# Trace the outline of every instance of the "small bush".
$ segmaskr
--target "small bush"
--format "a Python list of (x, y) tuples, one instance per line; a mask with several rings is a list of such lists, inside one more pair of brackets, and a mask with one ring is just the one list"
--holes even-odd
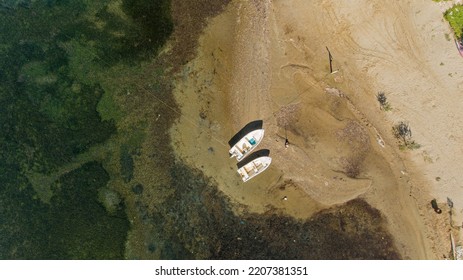
[(461, 39), (462, 37), (463, 23), (463, 5), (459, 4), (461, 5), (456, 5), (451, 8), (444, 13), (444, 17), (449, 23), (452, 28), (457, 39)]
[(401, 145), (398, 147), (402, 150), (407, 149), (405, 148), (412, 149), (417, 149), (421, 147), (421, 145), (411, 140), (412, 134), (410, 126), (406, 123), (402, 121), (401, 122), (393, 126), (392, 129), (394, 136), (398, 139), (402, 141)]
[(386, 96), (384, 92), (378, 92), (377, 97), (377, 99), (380, 104), (381, 109), (388, 111), (392, 109), (392, 108), (388, 102)]

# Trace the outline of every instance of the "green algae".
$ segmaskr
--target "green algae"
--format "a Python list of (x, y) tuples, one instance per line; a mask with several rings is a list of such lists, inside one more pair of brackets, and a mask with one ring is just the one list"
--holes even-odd
[(1, 179), (4, 184), (0, 196), (1, 205), (0, 207), (3, 219), (0, 228), (0, 259), (123, 259), (124, 243), (129, 225), (124, 210), (124, 205), (120, 204), (112, 214), (108, 214), (102, 205), (97, 199), (97, 191), (106, 185), (109, 176), (99, 163), (91, 162), (63, 176), (53, 184), (54, 195), (48, 205), (33, 197), (35, 192), (16, 166), (2, 166), (2, 170), (9, 170), (8, 174), (1, 173)]
[[(123, 5), (121, 1), (24, 1), (2, 4), (0, 8), (0, 104), (2, 112), (0, 116), (0, 147), (4, 152), (0, 154), (0, 174), (3, 186), (0, 190), (0, 211), (2, 218), (0, 229), (0, 259), (117, 259), (124, 258), (125, 241), (129, 226), (123, 203), (116, 205), (112, 202), (109, 213), (98, 199), (98, 194), (115, 194), (114, 190), (105, 192), (107, 182), (118, 174), (108, 174), (101, 163), (110, 155), (116, 154), (120, 146), (110, 141), (118, 141), (117, 122), (123, 120), (125, 112), (118, 104), (117, 97), (126, 83), (121, 77), (134, 76), (141, 62), (154, 56), (171, 32), (167, 0), (161, 2), (162, 6), (153, 6), (147, 2), (151, 8), (164, 7), (167, 12), (160, 18), (146, 22), (123, 10), (130, 8), (130, 2)], [(143, 133), (137, 133), (129, 140), (129, 144), (143, 142)], [(151, 44), (139, 44), (150, 33)], [(160, 21), (164, 27), (157, 30)], [(93, 148), (101, 145), (95, 152)]]
[(89, 162), (81, 167), (61, 177), (55, 184), (55, 194), (51, 201), (51, 212), (55, 214), (49, 219), (53, 225), (50, 232), (53, 242), (50, 249), (51, 258), (63, 259), (122, 259), (124, 255), (124, 244), (129, 226), (123, 204), (112, 205), (113, 209), (109, 214), (98, 199), (98, 191), (106, 186), (109, 176), (102, 166), (96, 162)]
[(102, 96), (97, 106), (97, 110), (100, 115), (102, 120), (105, 121), (113, 120), (117, 122), (121, 120), (123, 120), (122, 119), (124, 115), (120, 107), (116, 101), (113, 95), (113, 94), (107, 92), (106, 90), (105, 92)]

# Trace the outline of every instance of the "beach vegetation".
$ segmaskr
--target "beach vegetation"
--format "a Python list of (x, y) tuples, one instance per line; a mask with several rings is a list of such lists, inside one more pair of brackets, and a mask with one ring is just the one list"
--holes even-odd
[(384, 92), (378, 92), (377, 96), (377, 101), (379, 102), (380, 106), (380, 108), (386, 111), (388, 111), (392, 110), (392, 108), (387, 100), (387, 98)]
[(410, 127), (408, 123), (402, 121), (397, 124), (393, 126), (392, 131), (394, 136), (401, 142), (400, 146), (399, 146), (401, 150), (406, 149), (417, 149), (421, 147), (421, 145), (412, 140), (412, 132)]
[(411, 138), (412, 134), (411, 130), (408, 124), (402, 121), (394, 126), (393, 127), (393, 133), (396, 138), (402, 140), (402, 141), (405, 145), (409, 140)]
[(459, 4), (455, 5), (444, 13), (444, 17), (449, 23), (454, 32), (455, 36), (458, 40), (462, 40), (463, 28), (463, 6), (462, 4)]

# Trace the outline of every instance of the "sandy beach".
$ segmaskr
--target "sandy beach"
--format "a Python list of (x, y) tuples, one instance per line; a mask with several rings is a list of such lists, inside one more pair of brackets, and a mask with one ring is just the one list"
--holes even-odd
[[(402, 257), (408, 259), (449, 259), (450, 232), (458, 242), (463, 241), (460, 227), (463, 217), (463, 186), (458, 182), (462, 177), (458, 158), (463, 156), (463, 129), (459, 121), (463, 119), (459, 95), (463, 87), (462, 59), (455, 47), (449, 26), (442, 18), (443, 4), (425, 0), (407, 2), (373, 0), (332, 1), (275, 0), (255, 1), (234, 0), (230, 3), (222, 14), (210, 19), (199, 41), (196, 57), (185, 66), (178, 77), (174, 92), (183, 114), (171, 131), (173, 145), (178, 157), (211, 178), (230, 199), (236, 213), (272, 211), (304, 220), (321, 210), (361, 197), (384, 215), (388, 228)], [(257, 119), (264, 120), (265, 137), (259, 148), (270, 149), (273, 161), (269, 170), (244, 184), (236, 172), (236, 160), (228, 158), (228, 140), (247, 123)], [(398, 141), (392, 135), (392, 126), (400, 121), (408, 122), (413, 132), (413, 139), (422, 146), (413, 150), (400, 150)], [(393, 110), (381, 111), (375, 95), (380, 91), (384, 91)], [(430, 201), (435, 198), (443, 212), (440, 216), (431, 207)], [(327, 47), (333, 56), (334, 73), (330, 74)], [(453, 201), (454, 207), (450, 220), (447, 198)], [(285, 149), (284, 142), (287, 136), (291, 145)]]

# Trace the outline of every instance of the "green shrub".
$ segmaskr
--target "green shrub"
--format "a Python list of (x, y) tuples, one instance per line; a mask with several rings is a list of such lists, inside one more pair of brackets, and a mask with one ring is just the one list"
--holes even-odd
[(460, 39), (462, 37), (463, 23), (463, 5), (455, 5), (444, 13), (444, 17), (449, 23), (453, 30), (455, 34), (456, 38)]

